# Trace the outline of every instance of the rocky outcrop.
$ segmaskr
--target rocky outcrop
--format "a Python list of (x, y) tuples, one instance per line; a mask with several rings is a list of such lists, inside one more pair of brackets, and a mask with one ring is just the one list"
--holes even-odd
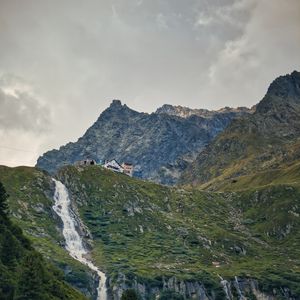
[(38, 159), (36, 166), (53, 174), (62, 166), (75, 163), (76, 161), (88, 158), (97, 160), (116, 159), (121, 163), (124, 161), (133, 163), (135, 167), (135, 176), (166, 184), (175, 184), (187, 164), (194, 159), (199, 152), (235, 118), (249, 113), (248, 109), (232, 109), (226, 108), (217, 112), (194, 113), (184, 117), (168, 113), (166, 109), (160, 109), (155, 113), (149, 114), (136, 112), (124, 105), (118, 100), (114, 100), (108, 109), (103, 112), (98, 119), (76, 143), (69, 143), (58, 150), (48, 151)]
[(133, 280), (128, 280), (124, 274), (119, 274), (117, 281), (117, 283), (113, 283), (112, 280), (109, 280), (109, 285), (112, 292), (111, 296), (113, 300), (120, 300), (123, 292), (127, 289), (133, 288), (132, 289), (136, 290), (137, 294), (141, 296), (142, 299), (148, 299), (152, 297), (156, 299), (165, 291), (171, 291), (184, 297), (184, 299), (211, 300), (215, 299), (214, 294), (208, 293), (206, 289), (202, 283), (197, 281), (187, 281), (179, 280), (175, 277), (168, 278), (162, 277), (161, 281), (156, 283), (154, 286), (152, 282), (139, 282), (139, 280), (136, 276)]
[(216, 115), (225, 114), (231, 114), (235, 117), (238, 116), (242, 116), (249, 113), (253, 113), (255, 110), (255, 106), (250, 109), (246, 107), (230, 108), (232, 107), (225, 107), (218, 110), (196, 109), (192, 109), (188, 107), (179, 106), (175, 106), (167, 104), (166, 104), (156, 110), (157, 115), (158, 114), (166, 114), (174, 116), (176, 116), (184, 118), (188, 118), (194, 115), (204, 118), (212, 118), (218, 116)]
[(156, 283), (154, 286), (152, 282), (148, 283), (144, 281), (142, 282), (136, 277), (129, 281), (124, 274), (120, 273), (115, 283), (110, 278), (108, 284), (110, 291), (110, 298), (113, 300), (120, 300), (124, 291), (128, 289), (134, 289), (141, 298), (142, 299), (157, 299), (166, 291), (172, 292), (183, 297), (183, 299), (208, 300), (224, 299), (228, 300), (232, 300), (236, 299), (241, 300), (274, 300), (278, 299), (295, 300), (296, 299), (288, 288), (282, 287), (275, 288), (267, 293), (262, 291), (257, 280), (246, 278), (240, 278), (236, 277), (230, 281), (220, 278), (220, 287), (216, 289), (207, 288), (202, 282), (196, 281), (180, 280), (175, 277), (170, 277), (168, 278), (162, 277), (161, 281)]

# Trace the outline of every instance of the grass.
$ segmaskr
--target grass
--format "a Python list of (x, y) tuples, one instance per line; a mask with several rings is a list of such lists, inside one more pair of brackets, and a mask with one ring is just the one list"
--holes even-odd
[[(161, 288), (164, 279), (173, 277), (186, 282), (202, 281), (209, 292), (216, 291), (221, 299), (225, 299), (218, 275), (231, 281), (236, 277), (257, 279), (261, 290), (270, 293), (276, 288), (279, 294), (281, 286), (289, 288), (299, 297), (300, 256), (299, 245), (299, 209), (300, 189), (296, 183), (300, 165), (296, 164), (274, 172), (271, 180), (267, 180), (271, 176), (264, 172), (259, 176), (240, 177), (234, 185), (227, 180), (218, 192), (201, 191), (194, 189), (171, 188), (117, 174), (97, 166), (83, 167), (67, 167), (61, 170), (58, 176), (67, 186), (72, 198), (76, 203), (82, 220), (92, 234), (92, 258), (99, 267), (108, 274), (111, 286), (117, 285), (122, 275), (126, 275), (126, 281), (129, 286), (136, 280), (148, 287)], [(53, 190), (51, 179), (48, 175), (33, 168), (10, 168), (0, 167), (0, 178), (10, 194), (10, 206), (13, 218), (23, 229), (25, 233), (44, 256), (64, 270), (71, 268), (72, 272), (66, 274), (66, 279), (80, 289), (91, 285), (91, 279), (85, 267), (72, 259), (62, 247), (63, 240), (59, 228), (59, 221), (51, 211)]]
[[(95, 242), (93, 252), (93, 256), (98, 265), (108, 272), (114, 282), (120, 273), (129, 274), (150, 282), (157, 277), (170, 277), (175, 276), (179, 279), (192, 281), (203, 272), (207, 273), (206, 277), (214, 283), (215, 287), (219, 286), (219, 275), (225, 278), (232, 279), (236, 276), (256, 278), (262, 283), (262, 288), (271, 290), (269, 282), (276, 272), (277, 282), (281, 281), (285, 285), (289, 284), (284, 276), (290, 271), (294, 274), (289, 286), (297, 290), (293, 280), (298, 281), (300, 263), (298, 258), (300, 253), (294, 245), (299, 245), (298, 201), (300, 193), (298, 188), (285, 185), (274, 185), (274, 187), (263, 187), (259, 190), (253, 189), (232, 193), (226, 192), (218, 193), (165, 187), (116, 174), (96, 166), (87, 168), (78, 168), (70, 167), (61, 171), (60, 176), (66, 183), (78, 205), (81, 216), (93, 235)], [(292, 224), (291, 233), (286, 234), (287, 228)], [(219, 262), (219, 268), (214, 267), (213, 262)], [(246, 254), (242, 253), (235, 249), (244, 249)], [(270, 270), (270, 277), (266, 274), (266, 269)]]
[(216, 181), (212, 181), (208, 183), (201, 186), (201, 188), (208, 189), (212, 188), (221, 191), (240, 191), (258, 188), (261, 187), (266, 187), (270, 185), (279, 185), (284, 184), (294, 186), (299, 186), (300, 182), (300, 161), (298, 159), (292, 163), (280, 165), (278, 168), (274, 169), (257, 172), (253, 174), (235, 177)]

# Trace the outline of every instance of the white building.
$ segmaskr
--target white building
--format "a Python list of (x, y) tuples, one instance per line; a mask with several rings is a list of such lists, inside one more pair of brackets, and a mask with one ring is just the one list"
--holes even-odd
[(124, 173), (124, 169), (114, 158), (113, 160), (107, 161), (105, 162), (104, 167), (110, 170), (121, 173)]
[(132, 177), (133, 175), (133, 165), (131, 163), (123, 162), (122, 165), (123, 169), (123, 173), (127, 175)]

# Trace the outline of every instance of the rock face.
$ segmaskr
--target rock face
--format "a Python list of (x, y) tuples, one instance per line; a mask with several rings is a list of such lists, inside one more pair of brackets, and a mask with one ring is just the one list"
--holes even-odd
[[(217, 112), (211, 112), (203, 110), (196, 110), (193, 114), (191, 109), (188, 114), (183, 117), (183, 113), (172, 113), (170, 107), (158, 109), (156, 113), (149, 114), (136, 112), (124, 105), (118, 100), (114, 100), (109, 108), (104, 111), (96, 121), (76, 143), (69, 143), (58, 150), (48, 151), (37, 160), (37, 167), (55, 173), (62, 165), (71, 164), (77, 161), (88, 158), (97, 160), (116, 159), (121, 163), (125, 161), (135, 164), (135, 176), (152, 180), (166, 184), (174, 184), (189, 161), (193, 160), (200, 151), (235, 118), (249, 113), (249, 109), (224, 109)], [(176, 107), (172, 110), (179, 111)]]
[(179, 280), (175, 277), (167, 278), (163, 278), (155, 287), (155, 285), (143, 282), (139, 282), (137, 278), (129, 281), (124, 274), (119, 274), (118, 280), (118, 284), (114, 284), (111, 282), (109, 282), (109, 286), (112, 292), (111, 298), (114, 300), (120, 300), (123, 293), (126, 289), (132, 288), (137, 291), (138, 295), (143, 299), (147, 299), (152, 298), (156, 299), (165, 291), (172, 291), (177, 295), (181, 295), (185, 299), (210, 300), (215, 299), (214, 293), (209, 293), (205, 288), (201, 282), (195, 281), (185, 281)]
[(181, 182), (185, 183), (202, 184), (213, 180), (222, 180), (243, 175), (251, 174), (256, 172), (278, 168), (280, 164), (290, 163), (295, 160), (300, 158), (299, 138), (300, 136), (300, 73), (295, 71), (288, 75), (278, 77), (270, 86), (265, 96), (262, 100), (256, 107), (256, 111), (252, 114), (233, 121), (205, 150), (201, 152), (195, 161), (191, 163), (181, 178)]
[(244, 300), (252, 299), (263, 300), (270, 300), (283, 299), (296, 300), (289, 289), (280, 287), (281, 288), (274, 288), (272, 293), (266, 293), (261, 291), (258, 283), (256, 280), (247, 278), (240, 278), (236, 277), (232, 281), (222, 280), (219, 285), (223, 287), (223, 291), (208, 291), (200, 281), (187, 281), (179, 280), (175, 277), (166, 278), (162, 278), (162, 281), (158, 284), (156, 286), (152, 284), (143, 282), (139, 282), (137, 278), (129, 281), (124, 274), (119, 274), (118, 283), (114, 284), (110, 281), (108, 285), (111, 291), (110, 298), (114, 300), (120, 300), (124, 291), (133, 288), (143, 300), (151, 298), (158, 299), (165, 291), (172, 292), (179, 298), (179, 294), (184, 299), (207, 300), (214, 300), (218, 299), (231, 300), (237, 299)]

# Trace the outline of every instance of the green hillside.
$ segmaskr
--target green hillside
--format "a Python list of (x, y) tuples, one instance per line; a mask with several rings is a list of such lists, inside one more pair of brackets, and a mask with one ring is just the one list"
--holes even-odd
[(22, 229), (11, 222), (7, 213), (5, 202), (7, 197), (6, 193), (0, 181), (0, 299), (37, 300), (43, 299), (47, 300), (58, 299), (82, 300), (86, 298), (77, 291), (73, 289), (65, 282), (61, 273), (44, 259), (32, 246), (29, 240), (22, 234)]
[[(224, 183), (223, 191), (209, 192), (191, 188), (171, 188), (113, 173), (98, 166), (80, 167), (67, 167), (61, 170), (57, 176), (68, 188), (73, 203), (77, 206), (82, 221), (88, 228), (93, 239), (89, 241), (94, 262), (108, 275), (108, 286), (110, 295), (117, 299), (125, 289), (134, 288), (145, 299), (153, 299), (158, 295), (163, 295), (169, 290), (183, 295), (188, 299), (200, 297), (198, 291), (203, 291), (209, 299), (226, 299), (224, 288), (221, 282), (221, 277), (229, 282), (233, 299), (237, 299), (240, 290), (247, 299), (258, 299), (263, 296), (271, 295), (278, 299), (300, 299), (300, 249), (299, 219), (300, 211), (300, 188), (297, 182), (298, 166), (287, 167), (286, 173), (279, 169), (277, 175), (272, 176), (273, 181), (262, 178), (240, 178), (241, 181)], [(48, 261), (53, 262), (64, 271), (63, 278), (82, 290), (91, 298), (94, 289), (91, 276), (87, 269), (71, 258), (63, 248), (64, 243), (60, 230), (60, 221), (51, 210), (53, 193), (52, 181), (48, 175), (34, 168), (14, 168), (0, 167), (0, 177), (11, 196), (9, 202), (11, 217)], [(233, 191), (229, 191), (234, 184), (239, 187)]]
[(53, 200), (54, 186), (50, 176), (45, 173), (34, 168), (26, 167), (9, 168), (9, 167), (0, 166), (0, 180), (10, 196), (8, 200), (10, 214), (14, 223), (22, 229), (26, 237), (29, 238), (35, 248), (47, 259), (62, 270), (66, 281), (82, 291), (88, 296), (94, 295), (95, 284), (93, 276), (89, 273), (89, 269), (69, 256), (66, 250), (62, 247), (64, 244), (64, 239), (60, 230), (61, 225), (59, 219), (52, 210)]
[(129, 280), (134, 278), (148, 286), (159, 286), (163, 278), (175, 277), (185, 282), (198, 280), (203, 282), (208, 291), (216, 291), (220, 300), (225, 298), (220, 283), (219, 275), (231, 281), (236, 276), (243, 278), (253, 278), (258, 280), (261, 291), (269, 293), (277, 289), (280, 295), (280, 286), (289, 288), (300, 298), (300, 270), (299, 231), (299, 206), (300, 188), (294, 185), (278, 185), (236, 192), (213, 193), (189, 189), (169, 188), (119, 175), (97, 167), (79, 168), (69, 167), (60, 171), (59, 176), (66, 184), (78, 206), (82, 218), (92, 233), (94, 240), (93, 256), (97, 263), (108, 272), (111, 278), (111, 284), (116, 286), (124, 274)]
[(285, 184), (294, 186), (298, 186), (300, 184), (299, 180), (300, 176), (300, 161), (296, 160), (291, 163), (279, 165), (277, 168), (269, 169), (251, 174), (232, 177), (220, 179), (221, 178), (214, 179), (202, 184), (198, 186), (199, 189), (204, 190), (231, 191), (240, 191), (244, 190), (270, 186), (271, 185), (276, 185)]

